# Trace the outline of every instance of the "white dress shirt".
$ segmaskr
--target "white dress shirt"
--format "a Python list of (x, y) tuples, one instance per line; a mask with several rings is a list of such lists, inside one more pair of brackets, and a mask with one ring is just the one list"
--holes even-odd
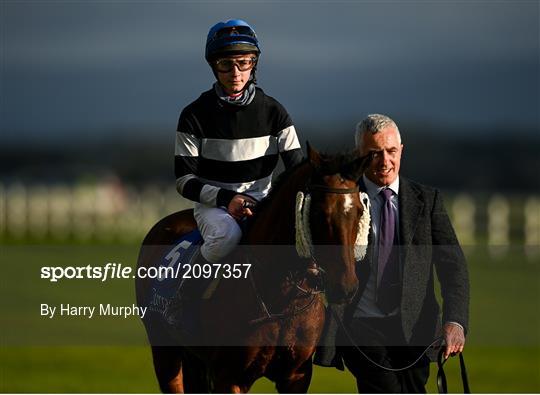
[[(398, 308), (389, 314), (386, 314), (380, 310), (376, 304), (378, 253), (379, 232), (381, 220), (381, 213), (384, 202), (384, 198), (380, 193), (383, 189), (390, 188), (393, 192), (391, 199), (391, 204), (395, 214), (396, 222), (396, 229), (399, 229), (399, 206), (398, 201), (399, 181), (399, 177), (390, 185), (381, 187), (372, 182), (364, 174), (363, 180), (367, 189), (367, 193), (370, 199), (371, 207), (370, 211), (371, 219), (372, 244), (371, 255), (369, 259), (371, 266), (369, 278), (362, 296), (355, 310), (354, 317), (358, 317), (381, 318), (396, 315), (400, 309)], [(399, 231), (397, 233), (399, 238)]]

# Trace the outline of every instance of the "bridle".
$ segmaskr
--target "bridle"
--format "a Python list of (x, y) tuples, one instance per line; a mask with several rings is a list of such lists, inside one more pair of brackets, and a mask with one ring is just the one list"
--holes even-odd
[(310, 184), (307, 188), (308, 193), (309, 192), (320, 192), (330, 194), (345, 194), (358, 193), (359, 189), (358, 185), (352, 188), (335, 188), (320, 184)]
[[(310, 192), (319, 192), (327, 194), (338, 194), (342, 195), (351, 194), (356, 194), (360, 192), (358, 184), (354, 187), (350, 188), (340, 188), (330, 187), (326, 185), (320, 184), (308, 184), (307, 191)], [(318, 271), (324, 275), (324, 270), (318, 263), (316, 258), (314, 254), (311, 257), (312, 266)], [(353, 294), (353, 299), (356, 294), (356, 291), (354, 296)], [(323, 280), (320, 282), (324, 284)]]
[[(306, 273), (318, 278), (320, 286), (316, 286), (315, 289), (307, 289), (300, 284), (307, 278), (306, 274), (299, 276), (295, 276), (293, 272), (289, 271), (287, 278), (291, 281), (294, 288), (298, 291), (299, 295), (310, 298), (306, 305), (287, 313), (271, 313), (259, 292), (253, 276), (251, 272), (249, 274), (250, 282), (263, 312), (264, 316), (250, 321), (250, 324), (258, 324), (275, 320), (283, 320), (297, 315), (309, 309), (315, 302), (318, 295), (324, 292), (324, 281), (322, 277), (324, 270), (318, 263), (314, 255), (309, 258), (310, 264), (306, 265)], [(306, 189), (306, 193), (315, 192), (319, 192), (327, 194), (348, 194), (359, 193), (359, 189), (358, 185), (351, 188), (335, 188), (320, 184), (309, 184)]]
[[(250, 279), (257, 298), (266, 316), (250, 321), (251, 324), (258, 324), (274, 320), (283, 320), (299, 314), (310, 308), (313, 304), (318, 294), (324, 292), (324, 288), (313, 290), (306, 289), (300, 286), (301, 281), (305, 276), (294, 284), (297, 290), (302, 294), (311, 297), (306, 305), (289, 313), (271, 313), (264, 302), (258, 291), (251, 272), (250, 273)], [(352, 346), (366, 358), (372, 364), (385, 371), (398, 372), (410, 369), (427, 353), (429, 349), (445, 341), (443, 336), (436, 337), (429, 346), (422, 351), (415, 361), (399, 368), (391, 368), (380, 364), (370, 358), (356, 343), (339, 316), (331, 309), (329, 310)], [(335, 188), (320, 184), (310, 184), (306, 189), (306, 193), (313, 192), (319, 192), (329, 194), (344, 194), (359, 193), (359, 187), (347, 188)], [(446, 377), (444, 373), (443, 366), (445, 361), (441, 358), (443, 350), (442, 347), (438, 357), (438, 367), (437, 382), (439, 393), (447, 393), (446, 388)], [(308, 265), (307, 271), (314, 271), (316, 276), (324, 275), (324, 270), (318, 264), (316, 258), (312, 255), (310, 259), (312, 265)], [(464, 393), (470, 393), (470, 390), (462, 354), (460, 354), (461, 373), (464, 386)], [(322, 278), (319, 283), (324, 284)], [(292, 277), (292, 271), (288, 274)]]

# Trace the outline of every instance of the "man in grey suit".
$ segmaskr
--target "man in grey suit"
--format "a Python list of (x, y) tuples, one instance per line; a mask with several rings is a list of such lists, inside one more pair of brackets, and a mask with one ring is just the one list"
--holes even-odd
[[(394, 369), (410, 365), (441, 332), (441, 320), (434, 290), (434, 268), (439, 279), (443, 302), (442, 317), (442, 335), (445, 341), (445, 358), (463, 350), (468, 322), (469, 287), (466, 262), (443, 204), (440, 194), (436, 189), (419, 184), (399, 175), (403, 145), (398, 127), (394, 121), (385, 115), (371, 114), (357, 125), (356, 143), (361, 155), (371, 154), (373, 158), (369, 167), (359, 181), (360, 188), (367, 192), (370, 198), (371, 227), (366, 257), (357, 263), (357, 273), (360, 284), (356, 297), (348, 306), (329, 306), (343, 320), (346, 330), (342, 330), (334, 320), (328, 320), (326, 334), (315, 360), (316, 364), (343, 368), (342, 360), (356, 378), (359, 392), (365, 393), (424, 392), (429, 373), (429, 357), (422, 358), (412, 367), (402, 371), (383, 370), (372, 362)], [(333, 345), (338, 345), (336, 354), (333, 350)]]

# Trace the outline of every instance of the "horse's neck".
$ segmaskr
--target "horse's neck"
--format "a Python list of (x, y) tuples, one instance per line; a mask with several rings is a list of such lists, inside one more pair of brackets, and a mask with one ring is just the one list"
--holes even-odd
[(310, 177), (311, 167), (307, 162), (301, 165), (282, 182), (278, 187), (278, 189), (272, 192), (272, 197), (263, 211), (258, 214), (249, 234), (247, 239), (250, 244), (264, 244), (295, 245), (295, 212), (296, 196), (297, 192), (305, 189), (306, 181)]
[(305, 189), (306, 181), (309, 177), (311, 168), (309, 164), (302, 164), (282, 181), (272, 193), (272, 198), (261, 212), (257, 216), (246, 238), (249, 248), (259, 263), (258, 277), (263, 281), (273, 283), (283, 281), (290, 271), (297, 268), (299, 259), (295, 247), (295, 209), (297, 192)]

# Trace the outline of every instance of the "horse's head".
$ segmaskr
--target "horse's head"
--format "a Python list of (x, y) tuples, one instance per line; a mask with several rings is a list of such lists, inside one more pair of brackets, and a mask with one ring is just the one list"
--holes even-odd
[[(362, 221), (364, 215), (369, 216), (369, 202), (362, 202), (358, 187), (357, 181), (363, 173), (370, 159), (366, 157), (327, 156), (319, 153), (308, 145), (308, 157), (313, 170), (306, 189), (306, 200), (309, 195), (309, 229), (312, 247), (311, 253), (316, 261), (325, 271), (326, 294), (329, 301), (337, 303), (350, 301), (358, 289), (358, 281), (355, 270), (356, 258), (359, 254), (359, 250), (366, 247), (358, 244), (366, 244), (369, 225)], [(365, 237), (358, 237), (363, 232)]]

